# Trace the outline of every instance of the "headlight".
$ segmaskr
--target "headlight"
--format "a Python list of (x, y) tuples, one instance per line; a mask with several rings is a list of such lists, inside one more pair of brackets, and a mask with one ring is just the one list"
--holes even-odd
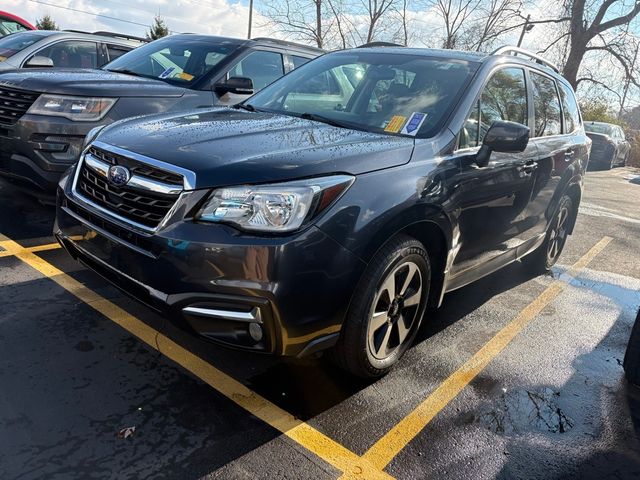
[(252, 186), (243, 186), (214, 190), (204, 206), (197, 216), (197, 220), (232, 224), (241, 229), (262, 232), (288, 232), (298, 229), (335, 201), (353, 183), (354, 177), (343, 175), (333, 176), (279, 184)]
[(43, 94), (32, 104), (27, 113), (29, 114), (55, 116), (65, 117), (73, 121), (97, 121), (103, 118), (116, 102), (116, 99), (110, 98), (79, 97)]

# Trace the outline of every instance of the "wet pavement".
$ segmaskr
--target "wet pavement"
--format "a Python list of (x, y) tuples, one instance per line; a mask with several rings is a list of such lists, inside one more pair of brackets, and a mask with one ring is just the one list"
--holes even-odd
[[(589, 173), (578, 224), (553, 275), (531, 277), (519, 262), (445, 297), (444, 307), (429, 316), (416, 345), (390, 375), (374, 383), (352, 379), (321, 359), (293, 361), (228, 350), (192, 338), (122, 294), (66, 256), (61, 249), (46, 249), (37, 255), (243, 385), (361, 457), (420, 404), (558, 279), (567, 284), (494, 359), (435, 415), (383, 469), (397, 479), (445, 478), (640, 478), (640, 390), (626, 384), (621, 366), (626, 342), (640, 302), (640, 192), (637, 173), (628, 168)], [(15, 256), (0, 252), (0, 479), (132, 478), (299, 479), (339, 478), (341, 472), (324, 458), (320, 449), (313, 450), (242, 408), (243, 401), (182, 368), (185, 363), (160, 354), (156, 344), (146, 344), (80, 299)], [(0, 232), (25, 247), (51, 244), (52, 211), (1, 183)], [(613, 239), (582, 269), (569, 276), (566, 271), (604, 237)]]

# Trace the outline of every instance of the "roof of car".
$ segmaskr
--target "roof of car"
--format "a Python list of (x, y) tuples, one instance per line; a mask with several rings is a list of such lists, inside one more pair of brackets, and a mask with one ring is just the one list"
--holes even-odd
[(60, 37), (83, 38), (96, 40), (100, 40), (106, 42), (134, 46), (139, 46), (141, 42), (115, 36), (105, 36), (82, 32), (66, 31), (42, 30), (29, 30), (14, 33), (6, 37), (13, 37), (21, 35), (37, 35), (43, 37)]
[(585, 125), (588, 124), (602, 125), (618, 127), (620, 126), (618, 125), (605, 122), (595, 121), (584, 121)]
[(347, 51), (357, 51), (357, 53), (367, 52), (378, 53), (385, 53), (419, 55), (434, 57), (438, 58), (455, 59), (476, 62), (480, 62), (489, 55), (483, 53), (455, 50), (419, 48), (397, 46), (380, 46), (378, 47), (362, 47), (355, 49), (344, 50)]
[(199, 34), (187, 33), (182, 33), (180, 34), (176, 34), (164, 38), (175, 38), (182, 37), (192, 39), (199, 41), (216, 41), (222, 43), (227, 43), (233, 45), (241, 46), (264, 45), (275, 46), (283, 48), (290, 48), (298, 50), (302, 50), (319, 54), (325, 53), (325, 51), (316, 47), (309, 46), (283, 40), (271, 38), (261, 37), (250, 39), (240, 39), (238, 38)]

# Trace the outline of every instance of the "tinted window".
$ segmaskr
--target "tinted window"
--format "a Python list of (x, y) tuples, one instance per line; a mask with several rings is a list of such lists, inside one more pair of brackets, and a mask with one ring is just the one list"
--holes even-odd
[(36, 32), (25, 32), (23, 33), (15, 34), (4, 38), (0, 38), (0, 61), (2, 61), (43, 39), (45, 36)]
[(139, 47), (111, 62), (105, 69), (112, 71), (128, 70), (138, 75), (162, 80), (168, 83), (184, 86), (190, 85), (209, 73), (221, 60), (237, 49), (238, 45), (229, 41), (217, 42), (210, 39), (202, 40), (197, 37), (184, 35), (186, 36), (170, 36)]
[(600, 123), (596, 123), (590, 122), (592, 123), (585, 123), (585, 129), (587, 132), (598, 133), (607, 135), (612, 136), (613, 134), (613, 125)]
[(305, 94), (332, 95), (338, 95), (342, 92), (335, 77), (335, 73), (331, 71), (327, 71), (315, 76), (296, 89), (294, 93)]
[(109, 45), (108, 43), (107, 48), (109, 60), (110, 61), (112, 61), (118, 58), (128, 52), (132, 50), (132, 48), (125, 47), (116, 45)]
[(0, 19), (0, 36), (7, 35), (14, 33), (29, 30), (25, 26), (12, 20), (6, 19)]
[(232, 68), (228, 73), (228, 77), (243, 77), (250, 78), (253, 82), (254, 89), (258, 91), (284, 75), (282, 55), (278, 53), (266, 51), (253, 51)]
[(574, 95), (570, 88), (560, 82), (558, 83), (563, 107), (565, 126), (565, 133), (573, 133), (580, 125), (580, 119), (579, 108)]
[(533, 84), (533, 91), (535, 114), (535, 136), (538, 137), (561, 134), (561, 115), (560, 104), (556, 88), (555, 81), (548, 77), (532, 72), (531, 76)]
[(527, 96), (524, 70), (517, 68), (506, 68), (495, 72), (485, 86), (479, 102), (471, 112), (460, 135), (459, 148), (475, 147), (481, 144), (486, 133), (493, 122), (501, 120), (516, 122), (527, 125)]
[[(305, 113), (314, 114), (327, 118), (328, 122), (335, 123), (350, 128), (382, 133), (430, 137), (440, 130), (442, 124), (478, 66), (476, 62), (442, 60), (421, 55), (389, 53), (381, 49), (375, 52), (348, 51), (324, 55), (294, 70), (250, 99), (249, 103), (258, 109), (294, 116), (300, 116)], [(311, 95), (301, 95), (296, 92), (314, 86), (316, 79), (328, 73), (335, 79), (340, 88), (340, 95), (321, 93)]]
[(295, 69), (305, 64), (311, 60), (310, 58), (301, 57), (297, 56), (291, 56), (292, 61)]
[(34, 56), (43, 56), (52, 59), (54, 67), (81, 68), (97, 68), (97, 44), (93, 42), (77, 41), (65, 41), (56, 43), (37, 52)]

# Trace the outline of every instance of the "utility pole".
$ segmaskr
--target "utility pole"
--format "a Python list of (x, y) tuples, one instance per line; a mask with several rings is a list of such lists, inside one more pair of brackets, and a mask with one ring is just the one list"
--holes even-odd
[(529, 23), (531, 15), (529, 14), (528, 14), (522, 29), (517, 45), (517, 47), (520, 47), (522, 43), (525, 33), (533, 29), (534, 25)]
[(248, 26), (248, 30), (247, 39), (251, 39), (252, 24), (253, 4), (253, 0), (249, 0), (249, 15)]
[(631, 76), (633, 73), (635, 66), (638, 54), (638, 49), (636, 48), (631, 66), (629, 70), (624, 88), (621, 102), (621, 106), (618, 114), (618, 118), (620, 118), (624, 112), (624, 108), (631, 80)]

